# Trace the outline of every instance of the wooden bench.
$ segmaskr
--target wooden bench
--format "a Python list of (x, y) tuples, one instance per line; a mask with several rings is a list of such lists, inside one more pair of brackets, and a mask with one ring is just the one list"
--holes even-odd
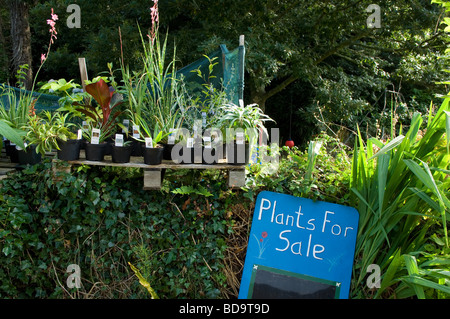
[[(143, 169), (144, 175), (144, 190), (159, 190), (161, 187), (165, 169), (178, 170), (183, 169), (224, 170), (228, 172), (228, 186), (232, 189), (236, 189), (245, 186), (245, 165), (231, 165), (222, 160), (217, 164), (212, 165), (204, 164), (177, 164), (171, 161), (164, 161), (159, 165), (148, 165), (144, 163), (142, 157), (136, 157), (132, 156), (129, 163), (113, 163), (111, 157), (107, 155), (103, 161), (90, 161), (86, 160), (84, 150), (81, 150), (79, 160), (66, 162), (70, 165), (56, 165), (62, 161), (55, 159), (55, 152), (47, 153), (46, 157), (53, 158), (53, 172), (61, 171), (70, 172), (73, 165), (110, 166), (129, 168), (139, 168)], [(5, 156), (4, 149), (0, 157), (0, 180), (7, 177), (9, 172), (13, 172), (19, 164), (10, 162), (9, 158)]]
[(162, 181), (164, 176), (164, 172), (166, 169), (177, 170), (183, 169), (222, 170), (228, 171), (228, 184), (229, 188), (234, 189), (245, 186), (245, 165), (233, 165), (227, 164), (224, 159), (217, 164), (210, 165), (208, 164), (177, 164), (171, 161), (164, 161), (158, 165), (148, 165), (144, 163), (142, 157), (134, 157), (132, 156), (129, 163), (116, 163), (112, 162), (111, 156), (106, 155), (103, 161), (89, 161), (85, 159), (85, 157), (83, 149), (80, 153), (80, 160), (68, 161), (69, 166), (57, 165), (56, 164), (63, 161), (55, 159), (53, 161), (55, 171), (65, 171), (70, 172), (72, 165), (108, 166), (130, 168), (138, 168), (143, 169), (144, 175), (144, 184), (143, 189), (148, 190), (157, 190), (161, 189)]

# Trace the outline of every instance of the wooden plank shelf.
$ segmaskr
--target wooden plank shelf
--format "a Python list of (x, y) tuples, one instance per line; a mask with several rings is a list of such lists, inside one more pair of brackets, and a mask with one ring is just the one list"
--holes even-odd
[[(236, 189), (245, 186), (245, 165), (233, 165), (226, 163), (226, 160), (221, 160), (216, 164), (178, 164), (172, 161), (163, 160), (162, 164), (156, 165), (148, 165), (143, 162), (143, 157), (139, 157), (131, 156), (129, 163), (113, 163), (110, 155), (106, 155), (103, 161), (90, 161), (86, 160), (84, 150), (80, 150), (80, 159), (75, 161), (68, 161), (69, 166), (57, 165), (57, 163), (64, 162), (54, 158), (56, 152), (47, 153), (46, 156), (53, 159), (53, 172), (61, 171), (70, 172), (72, 166), (77, 165), (104, 166), (108, 166), (128, 168), (139, 168), (144, 170), (144, 190), (157, 190), (161, 188), (163, 178), (166, 169), (176, 170), (187, 169), (214, 170), (223, 170), (228, 172), (228, 186), (232, 189)], [(15, 171), (19, 164), (10, 162), (9, 158), (2, 152), (0, 159), (0, 180), (7, 177), (9, 172)]]
[[(73, 165), (107, 166), (129, 168), (139, 168), (144, 170), (144, 190), (157, 190), (161, 188), (164, 172), (167, 169), (175, 170), (188, 169), (215, 170), (223, 170), (228, 171), (228, 186), (233, 189), (241, 187), (245, 185), (245, 165), (233, 165), (229, 164), (224, 160), (219, 160), (219, 163), (215, 164), (179, 164), (172, 161), (163, 160), (161, 164), (157, 165), (148, 165), (143, 162), (143, 157), (136, 157), (132, 156), (129, 163), (113, 163), (110, 155), (106, 155), (103, 161), (89, 161), (85, 159), (85, 157), (83, 149), (80, 153), (80, 160), (68, 161), (69, 167), (54, 165), (54, 169), (57, 171), (69, 171)], [(61, 162), (60, 160), (54, 159), (53, 163)]]

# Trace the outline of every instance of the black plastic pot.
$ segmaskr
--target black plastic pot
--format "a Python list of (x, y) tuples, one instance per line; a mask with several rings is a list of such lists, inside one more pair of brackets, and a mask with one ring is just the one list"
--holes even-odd
[(118, 146), (112, 145), (111, 156), (112, 154), (112, 161), (115, 163), (127, 163), (130, 161), (130, 157), (132, 152), (132, 147), (131, 145), (125, 146)]
[(18, 150), (18, 161), (20, 165), (33, 165), (41, 162), (41, 154), (36, 152), (36, 146), (34, 145), (30, 145), (24, 150)]
[(170, 157), (172, 161), (177, 164), (193, 164), (194, 162), (194, 148), (187, 148), (186, 145), (176, 144), (175, 149), (171, 151), (171, 155), (173, 151), (175, 151), (175, 155)]
[[(249, 143), (242, 144), (238, 144), (234, 143), (228, 143), (226, 146), (227, 151), (226, 152), (227, 163), (231, 165), (241, 165), (248, 164), (249, 162)], [(245, 152), (244, 154), (241, 152)]]
[(11, 162), (13, 163), (17, 163), (19, 162), (18, 155), (18, 151), (15, 144), (10, 144), (10, 142), (11, 141), (7, 140), (5, 142), (5, 151), (7, 156), (9, 156)]
[(144, 163), (148, 165), (158, 165), (162, 163), (164, 148), (163, 146), (159, 147), (151, 148), (147, 148), (144, 146), (142, 146), (142, 150), (144, 158)]
[[(217, 164), (219, 160), (219, 156), (220, 152), (217, 148), (213, 148), (209, 149), (202, 147), (202, 155), (203, 153), (202, 162), (204, 164), (209, 164), (214, 165), (212, 164)], [(222, 148), (222, 145), (219, 146)]]
[(164, 146), (163, 159), (166, 160), (172, 160), (172, 156), (171, 153), (174, 146), (174, 144), (161, 144)]
[(103, 161), (104, 159), (107, 144), (106, 142), (99, 144), (91, 144), (90, 142), (86, 142), (85, 150), (86, 158), (87, 160), (92, 161)]
[(106, 139), (105, 142), (107, 144), (105, 148), (105, 155), (111, 155), (112, 153), (112, 146), (114, 145), (114, 141), (112, 137), (110, 137)]
[(131, 143), (132, 151), (131, 156), (142, 156), (143, 154), (142, 150), (142, 146), (145, 144), (132, 138), (131, 141), (133, 142)]
[(57, 155), (58, 159), (67, 161), (78, 160), (79, 158), (80, 150), (82, 142), (81, 140), (75, 139), (70, 139), (66, 141), (60, 140), (58, 140), (58, 144), (59, 150), (57, 150)]
[(4, 140), (3, 142), (6, 154), (6, 156), (10, 156), (9, 150), (10, 142), (9, 140)]

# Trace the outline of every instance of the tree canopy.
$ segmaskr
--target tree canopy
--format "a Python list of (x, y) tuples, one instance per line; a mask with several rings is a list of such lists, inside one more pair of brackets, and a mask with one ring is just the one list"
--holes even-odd
[[(355, 129), (355, 123), (373, 125), (387, 119), (390, 108), (387, 102), (393, 98), (399, 107), (400, 121), (406, 120), (409, 108), (421, 110), (427, 108), (433, 93), (445, 89), (434, 86), (434, 82), (441, 80), (445, 42), (442, 28), (439, 23), (443, 16), (442, 8), (428, 0), (385, 0), (376, 2), (380, 10), (380, 27), (370, 28), (367, 19), (376, 11), (370, 10), (372, 1), (356, 0), (352, 1), (322, 0), (318, 1), (288, 0), (271, 1), (251, 0), (211, 1), (159, 0), (162, 31), (168, 31), (170, 42), (176, 45), (180, 66), (186, 65), (223, 44), (233, 48), (237, 46), (239, 35), (246, 35), (246, 63), (245, 98), (247, 103), (257, 103), (278, 121), (277, 126), (289, 122), (291, 109), (293, 133), (300, 143), (321, 126), (317, 123), (334, 123), (333, 131), (343, 126)], [(107, 62), (113, 62), (117, 67), (121, 51), (131, 66), (139, 64), (140, 41), (137, 24), (144, 30), (149, 29), (151, 1), (136, 0), (132, 1), (100, 0), (94, 2), (86, 0), (49, 0), (30, 7), (30, 19), (32, 39), (33, 69), (37, 67), (39, 57), (48, 41), (48, 29), (45, 23), (52, 6), (60, 17), (58, 25), (58, 38), (45, 69), (41, 73), (41, 80), (53, 78), (78, 79), (77, 56), (86, 57), (91, 75), (107, 70)], [(81, 7), (81, 28), (67, 28), (66, 21), (69, 15), (65, 8), (73, 3)], [(4, 49), (2, 55), (10, 44), (7, 19), (8, 13), (6, 7), (0, 11)], [(287, 139), (287, 125), (282, 125), (282, 136)], [(7, 57), (11, 58), (11, 51), (6, 50)]]

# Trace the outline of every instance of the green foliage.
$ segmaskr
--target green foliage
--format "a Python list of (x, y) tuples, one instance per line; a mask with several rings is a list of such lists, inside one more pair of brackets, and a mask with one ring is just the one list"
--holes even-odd
[[(289, 194), (296, 196), (342, 204), (349, 204), (349, 182), (351, 162), (348, 147), (341, 143), (336, 139), (323, 133), (314, 140), (310, 142), (310, 147), (308, 151), (303, 151), (295, 147), (291, 149), (283, 146), (280, 160), (278, 164), (268, 162), (252, 166), (247, 176), (246, 194), (249, 198), (253, 198), (260, 190), (265, 190)], [(316, 145), (321, 145), (321, 147), (313, 147)]]
[[(49, 163), (43, 163), (28, 168), (2, 181), (0, 192), (0, 297), (5, 298), (67, 298), (71, 296), (81, 298), (149, 298), (148, 293), (141, 287), (128, 266), (128, 261), (137, 267), (158, 295), (162, 298), (219, 298), (225, 282), (222, 259), (226, 247), (224, 236), (229, 232), (229, 223), (226, 218), (224, 200), (218, 196), (221, 184), (208, 188), (215, 195), (208, 198), (197, 194), (181, 195), (165, 191), (159, 192), (142, 191), (142, 173), (135, 170), (107, 168), (82, 168), (70, 175), (57, 173), (61, 180), (55, 180)], [(69, 264), (78, 264), (81, 269), (82, 288), (69, 290), (65, 284), (68, 275), (65, 271)], [(198, 180), (201, 185), (208, 185)]]
[[(446, 249), (446, 253), (438, 258), (448, 258), (447, 215), (449, 211), (448, 191), (449, 183), (447, 176), (449, 160), (445, 138), (446, 128), (446, 112), (449, 106), (448, 97), (434, 115), (430, 113), (425, 133), (420, 132), (423, 120), (421, 115), (417, 113), (413, 116), (410, 127), (405, 135), (401, 135), (384, 144), (376, 139), (369, 139), (365, 145), (360, 133), (356, 144), (352, 167), (351, 188), (353, 194), (351, 203), (360, 212), (360, 219), (355, 256), (356, 260), (353, 279), (354, 297), (366, 297), (371, 294), (364, 286), (363, 281), (367, 267), (371, 264), (378, 264), (383, 274), (381, 288), (374, 297), (380, 297), (388, 287), (400, 293), (405, 285), (396, 285), (392, 278), (400, 278), (396, 272), (399, 268), (401, 255), (405, 260), (409, 275), (401, 280), (411, 286), (419, 298), (424, 297), (423, 286), (427, 284), (410, 255), (418, 254), (435, 234), (428, 232), (440, 224), (443, 235), (442, 240)], [(447, 280), (437, 282), (447, 285)], [(444, 286), (441, 290), (449, 289)], [(378, 153), (373, 150), (379, 148)]]
[(76, 137), (74, 133), (70, 131), (70, 127), (74, 125), (66, 121), (69, 115), (68, 113), (64, 114), (59, 112), (52, 113), (48, 111), (43, 111), (41, 114), (29, 117), (28, 123), (21, 128), (27, 132), (24, 139), (28, 144), (32, 144), (36, 146), (36, 152), (45, 155), (46, 152), (50, 152), (55, 149), (59, 149), (58, 144), (58, 140), (66, 141), (68, 139)]

